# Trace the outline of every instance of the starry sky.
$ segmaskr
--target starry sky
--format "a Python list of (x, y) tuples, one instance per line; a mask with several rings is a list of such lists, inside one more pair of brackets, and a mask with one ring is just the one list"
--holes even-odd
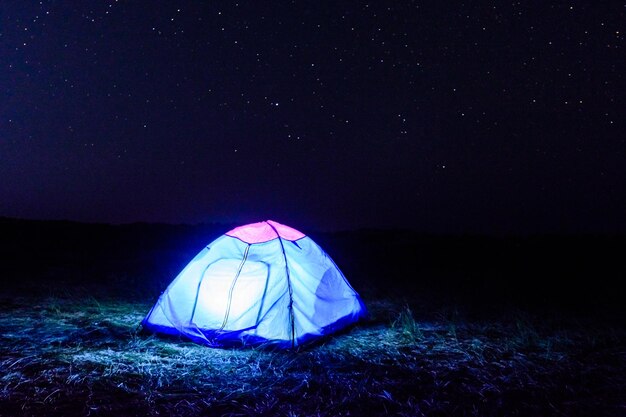
[(0, 216), (40, 219), (66, 219), (92, 222), (243, 223), (270, 218), (301, 229), (408, 228), (431, 233), (626, 233), (625, 32), (626, 5), (622, 2), (376, 1), (260, 1), (2, 0), (0, 12)]

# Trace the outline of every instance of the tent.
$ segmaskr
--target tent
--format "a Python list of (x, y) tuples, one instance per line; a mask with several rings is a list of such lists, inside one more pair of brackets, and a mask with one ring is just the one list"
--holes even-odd
[(366, 315), (366, 309), (361, 299), (329, 256), (310, 238), (293, 228), (269, 220), (235, 228), (218, 238), (201, 251), (180, 273), (163, 293), (142, 323), (145, 328), (154, 332), (175, 335), (183, 335), (196, 342), (214, 347), (269, 344), (282, 348), (294, 347), (330, 334), (358, 321)]

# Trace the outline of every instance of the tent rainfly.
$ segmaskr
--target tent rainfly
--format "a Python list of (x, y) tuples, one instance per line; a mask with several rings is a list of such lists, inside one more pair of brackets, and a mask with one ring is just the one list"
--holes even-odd
[(366, 309), (361, 299), (329, 256), (310, 238), (293, 228), (269, 220), (235, 228), (211, 243), (189, 263), (162, 294), (142, 323), (145, 328), (154, 332), (175, 335), (183, 335), (196, 342), (213, 347), (220, 347), (267, 344), (281, 348), (295, 347), (330, 334), (358, 321), (366, 316)]

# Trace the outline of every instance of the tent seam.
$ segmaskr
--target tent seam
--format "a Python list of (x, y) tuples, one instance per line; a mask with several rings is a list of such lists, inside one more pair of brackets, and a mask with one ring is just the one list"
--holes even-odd
[(291, 284), (289, 268), (285, 250), (281, 237), (276, 228), (270, 223), (267, 220), (266, 223), (273, 229), (276, 234), (278, 238), (285, 263), (285, 267), (288, 287), (289, 299), (289, 309), (291, 329), (291, 334), (292, 348), (295, 347), (295, 320), (293, 308), (293, 292)]

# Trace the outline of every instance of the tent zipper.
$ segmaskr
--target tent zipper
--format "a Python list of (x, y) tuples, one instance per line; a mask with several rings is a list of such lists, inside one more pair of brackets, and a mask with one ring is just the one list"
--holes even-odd
[(236, 283), (239, 277), (243, 267), (247, 259), (249, 251), (251, 244), (248, 244), (244, 253), (243, 258), (239, 266), (235, 277), (230, 287), (227, 300), (227, 305), (224, 319), (222, 324), (219, 329), (219, 331), (223, 330), (227, 323), (229, 316), (232, 300), (233, 291)]

